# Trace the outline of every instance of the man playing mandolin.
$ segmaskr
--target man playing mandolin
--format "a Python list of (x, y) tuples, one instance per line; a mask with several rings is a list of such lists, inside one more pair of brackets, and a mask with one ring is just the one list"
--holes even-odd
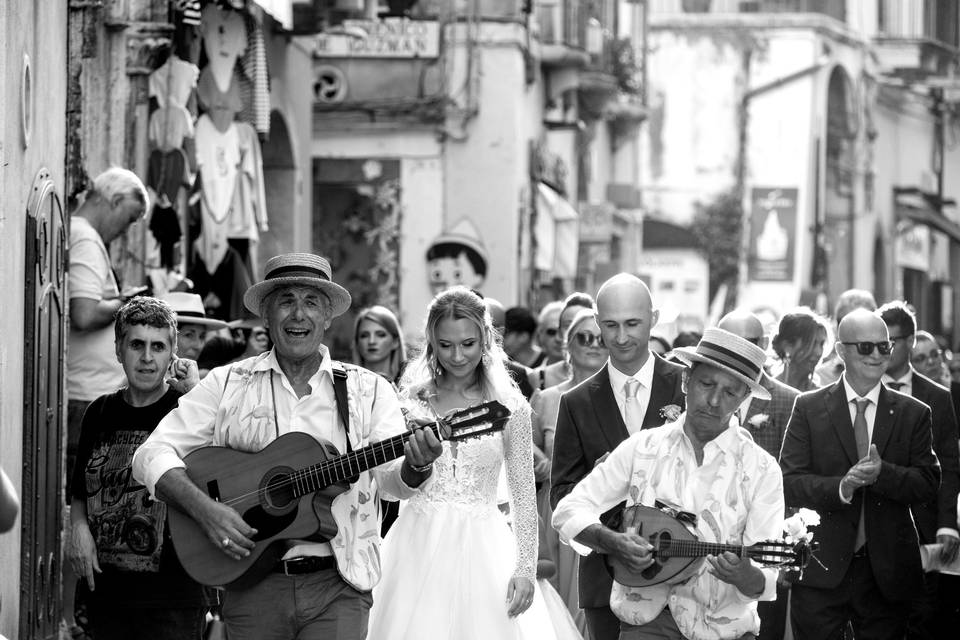
[[(190, 453), (211, 445), (253, 454), (284, 442), (315, 443), (306, 434), (336, 447), (333, 457), (401, 436), (407, 430), (393, 386), (374, 373), (332, 361), (322, 339), (333, 318), (348, 310), (352, 299), (347, 290), (332, 281), (329, 263), (317, 255), (301, 253), (277, 256), (267, 261), (264, 281), (251, 286), (244, 295), (244, 306), (262, 317), (275, 346), (270, 352), (215, 369), (179, 403), (133, 456), (134, 475), (157, 498), (170, 504), (174, 543), (188, 573), (195, 577), (204, 573), (204, 553), (218, 567), (242, 566), (262, 554), (241, 579), (228, 583), (221, 596), (223, 617), (230, 640), (273, 638), (365, 639), (372, 588), (380, 577), (378, 491), (400, 498), (409, 498), (430, 475), (432, 462), (441, 452), (440, 442), (429, 428), (418, 429), (404, 441), (402, 456), (367, 472), (344, 464), (349, 484), (337, 483), (339, 493), (325, 503), (330, 521), (317, 528), (330, 535), (314, 536), (314, 529), (301, 538), (274, 542), (268, 549), (262, 548), (266, 535), (282, 537), (283, 518), (271, 518), (268, 509), (239, 507), (253, 493), (269, 506), (288, 494), (305, 495), (306, 501), (293, 511), (299, 523), (304, 512), (319, 511), (321, 491), (312, 492), (318, 477), (292, 473), (287, 480), (261, 491), (259, 478), (251, 478), (252, 491), (228, 501), (225, 494), (236, 466), (223, 470), (222, 481), (194, 483)], [(288, 464), (292, 471), (324, 460), (298, 461), (302, 446), (285, 453), (281, 449), (274, 469)], [(177, 538), (172, 516), (179, 512), (198, 528), (197, 540)], [(374, 446), (372, 454), (391, 454)]]
[[(607, 554), (615, 576), (610, 607), (621, 621), (620, 639), (669, 638), (699, 640), (754, 638), (760, 627), (755, 601), (774, 599), (778, 569), (758, 567), (753, 561), (727, 550), (700, 560), (718, 546), (695, 542), (749, 545), (781, 536), (784, 508), (782, 478), (776, 461), (737, 426), (730, 426), (731, 416), (749, 395), (767, 400), (769, 393), (758, 383), (765, 357), (763, 350), (733, 333), (714, 328), (706, 330), (698, 346), (673, 351), (687, 367), (683, 378), (687, 409), (674, 423), (636, 433), (621, 444), (559, 503), (552, 519), (563, 540), (585, 555), (592, 551)], [(695, 538), (678, 522), (651, 508), (659, 501), (676, 505), (696, 518)], [(626, 498), (624, 531), (614, 531), (601, 524), (598, 516)], [(664, 522), (675, 524), (672, 556)], [(690, 542), (680, 542), (678, 531), (689, 536)], [(683, 547), (689, 557), (679, 557)]]

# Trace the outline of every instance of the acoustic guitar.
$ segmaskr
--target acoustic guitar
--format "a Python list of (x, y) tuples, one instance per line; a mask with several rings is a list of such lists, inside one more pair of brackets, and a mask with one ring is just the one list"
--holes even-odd
[[(234, 508), (257, 533), (254, 538), (255, 547), (246, 558), (236, 560), (226, 555), (218, 545), (210, 541), (201, 527), (189, 516), (171, 505), (168, 511), (169, 530), (177, 554), (187, 573), (201, 585), (242, 588), (254, 584), (270, 572), (285, 551), (284, 540), (299, 539), (324, 542), (334, 538), (338, 530), (331, 511), (333, 499), (348, 490), (350, 481), (363, 472), (404, 455), (404, 444), (413, 432), (408, 432), (341, 455), (334, 445), (301, 432), (292, 432), (279, 437), (258, 453), (246, 453), (224, 447), (212, 446), (198, 449), (185, 456), (186, 473), (195, 484), (210, 497)], [(502, 430), (510, 412), (503, 404), (494, 401), (456, 412), (427, 426), (440, 440), (461, 441)]]
[(633, 571), (618, 556), (604, 555), (609, 573), (617, 583), (630, 587), (645, 587), (663, 583), (672, 584), (681, 583), (698, 572), (707, 555), (716, 555), (729, 551), (740, 557), (750, 558), (762, 565), (797, 570), (804, 568), (818, 547), (818, 542), (789, 542), (777, 540), (764, 541), (748, 546), (706, 542), (699, 540), (696, 530), (696, 515), (669, 507), (658, 501), (658, 507), (635, 505), (624, 509), (623, 523), (646, 539), (653, 547), (651, 554), (654, 560), (653, 564), (638, 573)]

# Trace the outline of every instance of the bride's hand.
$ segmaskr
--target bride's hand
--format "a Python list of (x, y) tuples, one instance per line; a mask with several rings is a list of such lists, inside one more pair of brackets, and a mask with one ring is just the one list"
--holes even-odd
[(529, 578), (523, 577), (512, 577), (509, 583), (507, 596), (508, 610), (508, 616), (513, 617), (518, 616), (529, 608), (532, 603), (534, 595), (534, 587), (533, 583)]

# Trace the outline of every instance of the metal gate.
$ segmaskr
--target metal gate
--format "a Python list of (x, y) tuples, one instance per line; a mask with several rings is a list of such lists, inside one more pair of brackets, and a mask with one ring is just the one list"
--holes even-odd
[(62, 207), (49, 171), (41, 169), (34, 181), (27, 205), (24, 306), (25, 310), (23, 463), (22, 484), (22, 542), (20, 576), (20, 625), (19, 636), (20, 640), (51, 639), (57, 638), (61, 606), (60, 575), (63, 516), (64, 374), (66, 335), (66, 298), (65, 286), (67, 234)]

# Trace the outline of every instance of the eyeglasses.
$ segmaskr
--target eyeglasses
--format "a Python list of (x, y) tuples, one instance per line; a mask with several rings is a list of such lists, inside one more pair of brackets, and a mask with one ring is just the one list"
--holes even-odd
[(893, 345), (890, 341), (878, 342), (870, 342), (865, 341), (861, 342), (841, 342), (841, 344), (848, 346), (856, 346), (858, 354), (865, 356), (871, 355), (875, 347), (880, 355), (888, 355), (892, 352)]
[(911, 357), (912, 364), (922, 365), (928, 361), (939, 360), (942, 355), (942, 351), (939, 349), (935, 349), (925, 354), (918, 354)]
[(582, 347), (591, 347), (595, 345), (603, 347), (602, 335), (592, 333), (588, 331), (575, 332), (574, 336), (577, 344)]

